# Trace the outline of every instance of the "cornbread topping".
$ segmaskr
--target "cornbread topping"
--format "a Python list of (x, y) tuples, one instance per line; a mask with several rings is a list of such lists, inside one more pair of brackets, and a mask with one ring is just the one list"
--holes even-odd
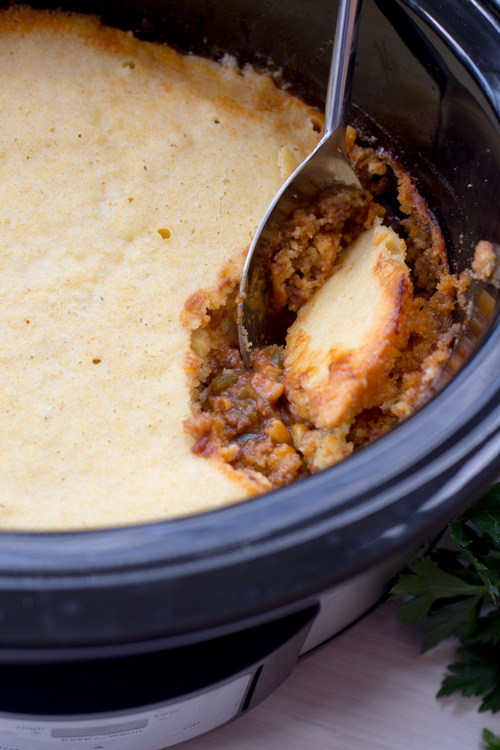
[(277, 88), (269, 77), (248, 69), (240, 71), (232, 60), (219, 63), (177, 53), (165, 46), (143, 42), (124, 32), (102, 26), (96, 18), (13, 7), (0, 13), (0, 99), (0, 181), (2, 345), (1, 349), (0, 492), (0, 529), (56, 529), (85, 528), (154, 520), (217, 507), (262, 491), (264, 484), (220, 461), (207, 461), (191, 453), (193, 438), (184, 432), (183, 423), (191, 414), (192, 378), (191, 330), (204, 324), (207, 308), (220, 308), (238, 280), (247, 247), (264, 211), (285, 178), (318, 141), (318, 112)]
[[(228, 57), (221, 63), (178, 54), (168, 47), (140, 41), (128, 33), (104, 27), (93, 17), (40, 11), (20, 6), (0, 11), (0, 145), (1, 301), (2, 305), (0, 529), (74, 529), (143, 522), (192, 513), (239, 501), (329, 466), (389, 430), (423, 402), (435, 375), (447, 357), (456, 332), (450, 320), (461, 284), (448, 270), (443, 239), (435, 220), (404, 170), (389, 156), (349, 131), (349, 152), (365, 188), (362, 195), (336, 191), (293, 216), (269, 265), (276, 307), (299, 313), (286, 346), (254, 352), (251, 372), (244, 369), (236, 347), (234, 314), (236, 291), (247, 248), (264, 212), (280, 186), (319, 141), (319, 113), (250, 68), (241, 69)], [(366, 285), (380, 265), (376, 315), (352, 346), (334, 285), (347, 273), (347, 288), (361, 292), (360, 302), (351, 301), (349, 317), (371, 315), (369, 301), (342, 263), (357, 252), (352, 242), (367, 243)], [(327, 345), (341, 354), (319, 361), (314, 334), (305, 344), (301, 332), (323, 320), (333, 295), (335, 335)], [(343, 386), (344, 401), (334, 405), (330, 395), (342, 381), (356, 380), (354, 390)], [(399, 200), (398, 216), (387, 209), (389, 194)]]

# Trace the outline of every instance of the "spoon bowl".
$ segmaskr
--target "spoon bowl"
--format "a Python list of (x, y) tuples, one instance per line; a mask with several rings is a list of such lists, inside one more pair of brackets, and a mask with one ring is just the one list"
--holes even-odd
[(351, 186), (361, 190), (360, 183), (350, 163), (346, 149), (346, 123), (350, 97), (360, 13), (361, 0), (340, 0), (333, 46), (325, 109), (325, 130), (322, 138), (314, 150), (286, 181), (272, 202), (259, 227), (248, 252), (241, 279), (237, 317), (239, 345), (245, 366), (250, 367), (250, 352), (253, 347), (260, 347), (275, 343), (282, 343), (289, 321), (287, 315), (277, 314), (271, 305), (267, 269), (268, 260), (284, 223), (296, 209), (310, 204), (318, 194), (335, 185)]

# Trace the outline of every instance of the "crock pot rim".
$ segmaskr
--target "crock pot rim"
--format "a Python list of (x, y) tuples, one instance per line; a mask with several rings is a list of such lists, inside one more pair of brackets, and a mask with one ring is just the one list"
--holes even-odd
[[(0, 594), (13, 594), (12, 600), (23, 605), (25, 592), (40, 592), (40, 604), (47, 604), (46, 594), (102, 589), (101, 602), (106, 602), (106, 587), (110, 585), (126, 596), (129, 583), (137, 588), (168, 579), (176, 586), (169, 589), (182, 599), (184, 578), (199, 576), (200, 581), (237, 558), (252, 570), (252, 559), (260, 557), (266, 547), (265, 558), (271, 559), (274, 549), (293, 553), (305, 510), (309, 519), (303, 531), (321, 534), (338, 513), (347, 508), (355, 495), (352, 488), (347, 500), (332, 507), (335, 496), (331, 494), (316, 505), (313, 498), (306, 510), (301, 496), (301, 483), (236, 505), (185, 518), (111, 529), (52, 533), (0, 532)], [(497, 445), (500, 432), (500, 383), (489, 377), (488, 386), (465, 408), (459, 397), (480, 373), (500, 369), (500, 329), (497, 323), (489, 332), (481, 347), (450, 384), (426, 407), (378, 443), (368, 447), (342, 464), (307, 480), (309, 488), (335, 484), (339, 477), (369, 468), (410, 438), (416, 431), (436, 424), (438, 415), (450, 410), (454, 420), (447, 426), (442, 444), (427, 447), (419, 458), (421, 465), (431, 453), (437, 469), (440, 461), (447, 472), (459, 471), (461, 445), (467, 435), (474, 434), (478, 453)], [(295, 588), (275, 594), (276, 581), (262, 581), (261, 586), (268, 589), (264, 599), (246, 600), (245, 604), (228, 602), (212, 619), (212, 623), (235, 621), (259, 613), (266, 617), (273, 607), (296, 606), (299, 598), (325, 590), (326, 577), (315, 581), (307, 571)], [(500, 467), (500, 450), (486, 471), (483, 465), (465, 494), (465, 484), (457, 481), (457, 499), (453, 504), (446, 496), (434, 510), (419, 515), (418, 524), (406, 535), (402, 534), (391, 546), (391, 552), (407, 548), (435, 523), (445, 523), (467, 495), (469, 499), (486, 487)], [(328, 585), (355, 575), (362, 562), (350, 558), (340, 572), (332, 569)], [(183, 611), (184, 621), (171, 617), (167, 630), (173, 632), (196, 627), (197, 614)], [(252, 525), (252, 518), (267, 515), (272, 505), (278, 531)], [(366, 507), (387, 488), (387, 480), (366, 487)], [(363, 560), (362, 565), (374, 564), (387, 554), (387, 544)], [(492, 110), (499, 112), (500, 89), (487, 92)], [(440, 4), (439, 12), (453, 8), (457, 0)], [(296, 514), (293, 524), (280, 523), (286, 514)], [(405, 0), (406, 5), (422, 15), (414, 0)], [(405, 480), (415, 473), (409, 470), (396, 478)], [(185, 548), (184, 559), (177, 553), (176, 547)], [(124, 623), (122, 638), (130, 636)], [(150, 597), (159, 600), (157, 587)], [(314, 549), (311, 534), (306, 545)], [(428, 479), (432, 480), (432, 467), (429, 463)], [(492, 71), (492, 79), (497, 80), (499, 71)], [(69, 632), (77, 641), (77, 633), (70, 628)], [(7, 597), (0, 600), (1, 605), (11, 600)], [(206, 611), (207, 623), (212, 614)], [(389, 530), (394, 520), (388, 519)], [(459, 0), (464, 4), (474, 0)]]
[[(265, 504), (267, 516), (272, 506), (283, 508), (287, 517), (304, 489), (304, 481), (283, 489), (233, 505), (178, 519), (161, 520), (124, 527), (60, 532), (28, 532), (0, 531), (0, 571), (25, 574), (30, 567), (35, 566), (34, 575), (60, 572), (63, 577), (72, 571), (87, 574), (91, 571), (127, 567), (164, 565), (168, 561), (175, 565), (180, 559), (174, 551), (183, 546), (189, 550), (189, 559), (196, 557), (196, 547), (201, 558), (223, 551), (210, 532), (223, 520), (246, 533), (230, 535), (229, 549), (247, 548), (280, 533), (275, 527), (263, 536), (254, 530), (261, 526), (252, 524), (252, 518)], [(340, 464), (305, 480), (310, 494), (345, 478), (346, 473), (354, 474), (365, 467), (367, 463), (376, 465), (407, 435), (417, 431), (422, 420), (427, 420), (431, 411), (446, 410), (457, 399), (454, 395), (464, 381), (473, 381), (485, 356), (491, 356), (500, 332), (497, 328), (490, 331), (481, 347), (447, 387), (417, 414), (374, 445), (369, 446)], [(487, 78), (479, 74), (470, 51), (458, 46), (448, 33), (444, 42), (452, 44), (460, 59), (475, 76), (479, 85), (496, 111), (500, 111), (500, 90), (493, 88), (497, 71), (493, 71), (493, 85), (488, 85)], [(414, 0), (405, 0), (405, 4), (441, 36), (441, 19), (446, 17), (446, 2), (438, 9)], [(340, 498), (331, 497), (328, 503), (332, 515), (342, 512), (353, 500), (353, 488)], [(392, 478), (387, 476), (363, 487), (366, 499), (362, 500), (369, 515), (369, 498), (381, 490)], [(489, 392), (479, 394), (474, 410), (481, 401), (486, 402), (494, 409), (500, 402), (500, 387), (492, 384)], [(460, 412), (463, 421), (468, 422), (470, 415), (454, 409), (454, 422), (448, 425), (446, 440), (450, 439), (463, 422), (456, 420)], [(500, 32), (500, 22), (474, 1), (484, 21)], [(286, 529), (295, 528), (306, 520), (302, 511), (295, 521), (283, 525)], [(308, 519), (325, 514), (324, 506), (321, 510), (308, 505)], [(165, 547), (162, 554), (158, 554), (157, 543), (151, 544), (152, 538), (161, 537)], [(126, 559), (134, 549), (140, 549), (140, 561), (135, 559), (127, 564)], [(54, 539), (58, 539), (58, 554), (54, 555)], [(90, 555), (84, 553), (90, 543), (94, 548)], [(27, 536), (32, 541), (28, 550), (25, 544)], [(125, 556), (118, 564), (116, 554)], [(428, 447), (420, 460), (430, 453)], [(137, 540), (131, 547), (131, 537)]]
[[(269, 505), (269, 499), (285, 504), (289, 495), (299, 493), (304, 483), (298, 483), (291, 486), (257, 498), (250, 499), (241, 504), (234, 505), (183, 518), (166, 521), (162, 520), (120, 528), (58, 532), (0, 532), (0, 539), (18, 540), (22, 544), (26, 537), (50, 544), (55, 537), (60, 538), (84, 539), (99, 538), (103, 533), (106, 537), (132, 533), (140, 534), (150, 529), (166, 529), (175, 528), (178, 535), (184, 533), (183, 525), (187, 531), (207, 518), (211, 520), (218, 518), (250, 513), (253, 508), (264, 502)], [(482, 75), (463, 39), (460, 46), (447, 32), (444, 36), (442, 19), (451, 20), (447, 11), (448, 6), (456, 8), (456, 0), (445, 0), (437, 10), (434, 4), (415, 0), (404, 0), (404, 4), (426, 22), (447, 44), (451, 44), (463, 65), (467, 66), (474, 75), (480, 87), (486, 93), (491, 105), (496, 103), (495, 110), (500, 110), (500, 90), (488, 85), (487, 77)], [(391, 444), (397, 441), (404, 431), (417, 429), (420, 414), (429, 413), (426, 407), (421, 413), (413, 416), (410, 421), (400, 426), (380, 442), (366, 448), (343, 463), (305, 480), (311, 488), (317, 483), (322, 485), (331, 481), (346, 471), (355, 472), (356, 462), (361, 463), (368, 460), (370, 456), (390, 450)], [(481, 359), (481, 351), (485, 351), (495, 337), (490, 333), (488, 339), (447, 388), (432, 401), (435, 409), (447, 392), (450, 396), (466, 376), (473, 377), (472, 370), (477, 359)], [(473, 5), (485, 23), (495, 27), (496, 31), (500, 34), (500, 21), (475, 0), (467, 0), (467, 6)], [(0, 567), (7, 563), (1, 550), (0, 552)], [(334, 503), (335, 510), (339, 510), (344, 503)], [(383, 481), (376, 486), (383, 486), (387, 481)], [(483, 44), (480, 49), (484, 50), (486, 45)], [(500, 70), (490, 72), (500, 74)], [(496, 399), (492, 395), (492, 403)], [(249, 543), (242, 540), (242, 544)]]

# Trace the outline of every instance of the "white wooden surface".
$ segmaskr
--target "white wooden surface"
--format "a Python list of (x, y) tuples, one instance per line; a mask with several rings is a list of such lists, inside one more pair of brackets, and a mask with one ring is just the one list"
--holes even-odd
[(484, 726), (500, 735), (500, 716), (477, 712), (479, 700), (459, 696), (436, 700), (435, 696), (448, 663), (453, 660), (454, 647), (452, 643), (441, 644), (431, 652), (420, 655), (421, 635), (395, 622), (397, 603), (383, 605), (343, 634), (298, 664), (289, 680), (270, 697), (248, 714), (209, 735), (185, 744), (186, 750), (482, 750), (481, 732)]

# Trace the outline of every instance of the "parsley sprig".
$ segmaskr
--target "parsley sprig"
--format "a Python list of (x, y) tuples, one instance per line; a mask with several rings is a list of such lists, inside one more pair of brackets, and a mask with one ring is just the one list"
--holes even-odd
[(500, 738), (487, 729), (484, 729), (482, 735), (483, 739), (487, 744), (484, 750), (500, 750)]
[[(425, 624), (425, 635), (422, 646), (423, 653), (453, 635), (460, 640), (456, 661), (447, 667), (447, 672), (437, 696), (448, 696), (457, 691), (466, 696), (483, 696), (479, 711), (500, 712), (500, 483), (492, 486), (484, 496), (450, 525), (451, 536), (459, 546), (456, 550), (437, 548), (416, 560), (400, 575), (389, 596), (389, 600), (404, 598), (405, 602), (399, 607), (397, 620), (407, 625)], [(487, 750), (500, 750), (500, 738), (486, 728), (482, 734)]]

